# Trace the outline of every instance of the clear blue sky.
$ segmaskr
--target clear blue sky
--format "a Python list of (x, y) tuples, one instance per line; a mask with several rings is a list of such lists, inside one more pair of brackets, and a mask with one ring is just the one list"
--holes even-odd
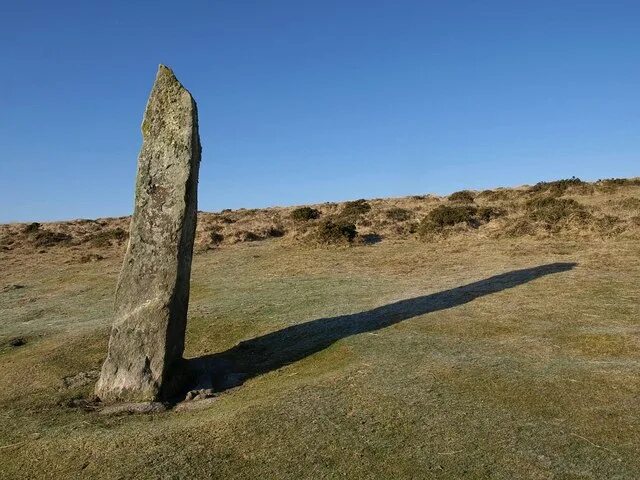
[(586, 179), (640, 175), (640, 3), (636, 1), (597, 1), (259, 0), (121, 2), (0, 0), (0, 221), (68, 219), (130, 214), (143, 110), (159, 62), (169, 65), (198, 101), (203, 152), (199, 189), (201, 210), (295, 204), (506, 186), (574, 176)]

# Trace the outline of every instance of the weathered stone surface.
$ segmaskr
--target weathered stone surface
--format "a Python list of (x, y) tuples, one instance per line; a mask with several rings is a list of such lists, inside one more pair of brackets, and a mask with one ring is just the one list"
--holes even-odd
[(106, 358), (96, 388), (96, 394), (103, 401), (152, 401), (172, 396), (179, 383), (189, 296), (189, 287), (197, 208), (197, 186), (201, 149), (198, 131), (197, 107), (189, 92), (181, 85), (169, 68), (160, 65), (146, 108), (142, 126), (143, 144), (139, 155), (134, 212), (131, 223), (129, 243), (118, 282), (115, 299), (115, 317)]

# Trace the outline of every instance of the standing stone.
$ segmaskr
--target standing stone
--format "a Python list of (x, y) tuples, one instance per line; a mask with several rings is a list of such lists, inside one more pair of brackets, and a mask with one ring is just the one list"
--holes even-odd
[(130, 227), (130, 237), (115, 296), (115, 317), (107, 354), (96, 389), (96, 395), (103, 401), (152, 401), (173, 396), (180, 380), (189, 295), (191, 264), (196, 223), (198, 174), (201, 155), (196, 104), (189, 92), (181, 85), (169, 68), (160, 65), (146, 108), (142, 125), (143, 142), (138, 161), (134, 211)]

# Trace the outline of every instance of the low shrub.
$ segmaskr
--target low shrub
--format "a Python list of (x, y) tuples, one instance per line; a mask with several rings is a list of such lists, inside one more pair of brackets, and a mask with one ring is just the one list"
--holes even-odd
[(472, 226), (476, 219), (477, 207), (471, 206), (456, 206), (440, 205), (431, 211), (420, 223), (418, 229), (418, 233), (423, 236), (433, 233), (441, 232), (447, 227), (463, 223)]
[(560, 196), (564, 194), (569, 187), (582, 186), (588, 185), (587, 183), (574, 176), (569, 179), (565, 179), (549, 182), (539, 182), (529, 189), (530, 193), (541, 193), (545, 192), (555, 196)]
[(34, 245), (37, 247), (45, 247), (52, 246), (60, 244), (67, 244), (72, 240), (72, 236), (68, 234), (60, 232), (55, 232), (47, 230), (38, 230), (34, 236)]
[(481, 225), (487, 223), (493, 219), (503, 215), (503, 211), (499, 209), (491, 207), (477, 207), (473, 205), (458, 205), (454, 206), (446, 205), (440, 205), (431, 211), (419, 224), (417, 229), (419, 236), (427, 236), (431, 234), (443, 232), (446, 228), (461, 224), (465, 224), (470, 227), (477, 228)]
[(484, 190), (483, 190), (478, 193), (478, 197), (489, 197), (493, 196), (496, 192), (496, 191), (490, 189), (486, 189)]
[(440, 228), (461, 223), (470, 223), (472, 222), (477, 211), (477, 207), (471, 206), (454, 206), (440, 205), (430, 212), (425, 219), (436, 228)]
[(290, 215), (293, 220), (299, 222), (307, 221), (319, 218), (320, 216), (320, 211), (310, 207), (306, 206), (304, 207), (300, 207), (293, 210)]
[(118, 227), (112, 230), (111, 231), (111, 237), (119, 242), (121, 242), (128, 239), (129, 235), (129, 232), (120, 227)]
[(398, 207), (393, 207), (386, 211), (385, 214), (388, 219), (396, 221), (401, 222), (408, 220), (412, 217), (412, 213), (410, 210)]
[(218, 245), (222, 243), (224, 239), (223, 235), (215, 231), (211, 231), (209, 234), (209, 239), (211, 244), (216, 245)]
[(640, 186), (640, 177), (636, 178), (617, 178), (601, 179), (596, 182), (599, 184), (605, 186), (611, 187), (634, 186)]
[(467, 190), (461, 190), (463, 191), (458, 191), (451, 194), (448, 198), (449, 202), (462, 203), (474, 203), (474, 195), (471, 191)]
[(477, 218), (483, 223), (486, 223), (505, 214), (504, 210), (498, 208), (492, 207), (479, 207), (476, 213)]
[(363, 199), (358, 199), (360, 200), (350, 201), (345, 203), (340, 214), (343, 219), (348, 222), (350, 221), (355, 223), (361, 216), (365, 214), (371, 210), (371, 206), (367, 201)]
[(588, 215), (588, 213), (583, 205), (572, 199), (548, 197), (544, 197), (531, 200), (525, 205), (528, 212), (529, 218), (535, 221), (540, 221), (550, 225), (554, 225), (563, 220), (572, 218), (585, 219)]
[(28, 234), (34, 233), (39, 230), (39, 229), (41, 225), (37, 222), (34, 222), (27, 225), (22, 229), (23, 233)]
[(285, 229), (278, 225), (273, 225), (266, 227), (257, 227), (254, 231), (242, 230), (234, 233), (234, 243), (239, 242), (249, 242), (265, 240), (269, 238), (273, 238), (282, 237), (286, 233)]
[(285, 229), (279, 226), (272, 226), (267, 229), (266, 233), (266, 237), (269, 237), (276, 238), (284, 236), (286, 232)]
[(357, 234), (356, 226), (352, 223), (339, 220), (335, 221), (331, 220), (325, 220), (318, 224), (315, 233), (315, 238), (319, 243), (326, 244), (344, 244), (351, 243), (355, 238)]
[(488, 201), (496, 201), (507, 200), (510, 196), (508, 190), (499, 189), (495, 190), (484, 190), (477, 195), (478, 198), (482, 198)]
[(236, 241), (241, 242), (249, 242), (262, 240), (265, 238), (252, 231), (240, 231), (235, 234)]

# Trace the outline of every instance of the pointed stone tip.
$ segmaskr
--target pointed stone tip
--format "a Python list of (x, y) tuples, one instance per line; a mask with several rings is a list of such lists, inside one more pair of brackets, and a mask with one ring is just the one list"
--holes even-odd
[(190, 92), (186, 89), (178, 79), (171, 68), (163, 64), (159, 64), (157, 73), (154, 84), (154, 89), (159, 88), (161, 89), (168, 88), (170, 85), (175, 86), (184, 91), (191, 96)]
[(172, 69), (163, 64), (159, 64), (157, 75), (157, 77), (166, 76), (171, 78), (176, 79), (175, 75)]
[(161, 83), (166, 85), (167, 83), (172, 84), (177, 84), (180, 88), (184, 88), (181, 83), (177, 78), (171, 68), (163, 64), (159, 64), (157, 73), (156, 78), (156, 83)]

